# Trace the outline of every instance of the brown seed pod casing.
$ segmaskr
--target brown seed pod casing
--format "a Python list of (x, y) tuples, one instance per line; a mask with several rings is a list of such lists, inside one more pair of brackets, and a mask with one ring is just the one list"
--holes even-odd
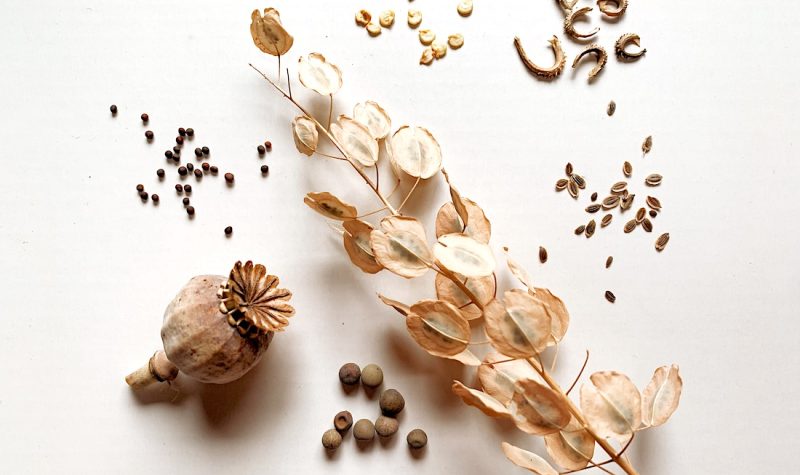
[(617, 58), (621, 61), (629, 62), (637, 60), (643, 56), (647, 52), (646, 48), (636, 52), (630, 52), (626, 51), (626, 47), (630, 44), (640, 47), (640, 35), (632, 33), (623, 34), (623, 35), (615, 42), (615, 51)]
[(353, 422), (352, 414), (348, 411), (339, 411), (334, 418), (334, 426), (337, 431), (342, 432), (346, 432), (352, 426)]
[(572, 66), (575, 70), (583, 57), (592, 54), (596, 56), (596, 66), (590, 71), (588, 76), (589, 80), (593, 80), (603, 69), (607, 61), (608, 56), (606, 50), (598, 44), (589, 45), (575, 57)]
[(586, 39), (590, 38), (598, 33), (601, 30), (597, 27), (587, 33), (581, 33), (575, 30), (575, 22), (578, 18), (586, 15), (594, 9), (591, 7), (583, 7), (583, 8), (572, 10), (566, 15), (564, 22), (564, 32), (571, 37), (578, 40)]
[(618, 18), (622, 16), (625, 12), (628, 6), (628, 0), (598, 0), (597, 3), (599, 10), (605, 15), (611, 18)]
[(566, 62), (566, 57), (560, 42), (557, 36), (553, 36), (549, 41), (555, 57), (554, 63), (549, 67), (543, 67), (539, 66), (530, 59), (526, 53), (518, 36), (514, 38), (514, 45), (521, 60), (528, 70), (538, 77), (547, 80), (551, 80), (556, 78), (563, 72)]

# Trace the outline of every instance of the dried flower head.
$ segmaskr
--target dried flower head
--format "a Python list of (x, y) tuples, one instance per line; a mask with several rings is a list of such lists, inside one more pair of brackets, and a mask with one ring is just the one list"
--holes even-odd
[(278, 288), (279, 280), (277, 276), (267, 274), (265, 266), (248, 261), (244, 264), (239, 260), (230, 272), (229, 279), (220, 288), (218, 296), (222, 301), (220, 305), (220, 311), (228, 316), (228, 322), (233, 326), (243, 335), (255, 337), (262, 333), (273, 331), (282, 331), (289, 323), (288, 319), (294, 315), (295, 311), (288, 303), (292, 296), (292, 292), (286, 289)]

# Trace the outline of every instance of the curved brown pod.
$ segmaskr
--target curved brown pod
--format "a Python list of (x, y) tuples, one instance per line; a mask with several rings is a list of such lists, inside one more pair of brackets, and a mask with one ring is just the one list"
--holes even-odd
[(588, 46), (579, 54), (575, 58), (572, 65), (573, 69), (577, 67), (582, 58), (590, 54), (596, 55), (597, 63), (595, 66), (589, 73), (589, 80), (594, 79), (602, 70), (606, 64), (608, 55), (605, 49), (601, 46), (597, 44), (592, 44)]
[(580, 17), (586, 15), (594, 9), (591, 7), (584, 7), (579, 9), (570, 11), (567, 15), (564, 21), (564, 30), (566, 34), (577, 40), (581, 40), (590, 38), (598, 33), (600, 30), (597, 26), (591, 31), (587, 33), (581, 33), (575, 30), (575, 26), (574, 22)]
[(514, 45), (518, 53), (520, 58), (527, 69), (537, 76), (544, 79), (551, 80), (556, 78), (562, 73), (565, 66), (566, 60), (562, 46), (557, 36), (554, 35), (549, 41), (554, 53), (555, 60), (552, 66), (548, 67), (542, 67), (533, 62), (527, 55), (518, 36), (514, 38)]
[(598, 0), (597, 3), (599, 10), (605, 15), (611, 18), (618, 18), (622, 16), (625, 12), (628, 6), (628, 0)]
[(647, 52), (646, 47), (636, 52), (630, 52), (626, 51), (627, 46), (632, 44), (640, 48), (640, 35), (632, 33), (628, 33), (623, 35), (615, 42), (615, 52), (619, 60), (628, 62), (637, 60)]

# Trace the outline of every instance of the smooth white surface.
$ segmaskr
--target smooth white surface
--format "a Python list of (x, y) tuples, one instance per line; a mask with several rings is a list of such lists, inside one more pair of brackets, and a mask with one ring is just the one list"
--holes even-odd
[[(330, 189), (368, 210), (377, 204), (352, 171), (337, 163), (297, 156), (287, 124), (296, 112), (246, 66), (253, 61), (274, 75), (274, 60), (259, 53), (248, 36), (249, 14), (260, 2), (152, 1), (6, 1), (0, 19), (0, 150), (3, 197), (0, 201), (0, 266), (6, 278), (0, 289), (3, 320), (0, 344), (0, 472), (5, 473), (519, 473), (499, 451), (502, 439), (542, 452), (542, 444), (461, 404), (448, 390), (452, 378), (473, 378), (457, 364), (429, 357), (408, 339), (402, 320), (374, 298), (376, 290), (402, 300), (432, 296), (431, 276), (411, 282), (384, 273), (373, 279), (352, 267), (326, 224), (301, 204), (305, 191)], [(465, 46), (429, 68), (416, 66), (422, 47), (404, 22), (407, 1), (274, 1), (296, 41), (285, 64), (313, 50), (324, 53), (344, 70), (344, 87), (337, 97), (337, 114), (366, 99), (376, 99), (391, 113), (395, 127), (408, 122), (429, 127), (441, 142), (448, 171), (463, 193), (479, 202), (493, 221), (495, 249), (507, 244), (540, 283), (565, 299), (573, 319), (559, 358), (559, 379), (568, 385), (589, 348), (588, 372), (617, 368), (643, 387), (657, 365), (679, 363), (685, 383), (682, 405), (669, 424), (639, 437), (629, 454), (643, 474), (789, 473), (795, 470), (799, 409), (797, 292), (800, 264), (797, 247), (798, 64), (793, 55), (799, 40), (791, 2), (633, 1), (620, 24), (601, 23), (600, 42), (609, 50), (621, 32), (639, 32), (649, 53), (638, 63), (622, 65), (612, 58), (597, 82), (587, 86), (588, 64), (552, 83), (539, 82), (524, 70), (510, 42), (519, 34), (530, 54), (544, 63), (551, 57), (544, 41), (562, 28), (555, 2), (476, 2), (473, 17), (459, 18), (453, 2), (414, 1), (437, 34), (464, 33)], [(233, 261), (248, 258), (266, 263), (294, 293), (298, 312), (287, 333), (276, 338), (263, 363), (245, 379), (223, 388), (184, 384), (183, 396), (170, 405), (168, 391), (136, 398), (122, 380), (159, 347), (160, 313), (178, 289), (195, 273), (226, 273)], [(357, 417), (377, 417), (377, 406), (362, 394), (344, 396), (335, 377), (340, 363), (381, 363), (389, 386), (400, 388), (408, 402), (397, 440), (360, 452), (349, 437), (332, 461), (326, 458), (318, 440), (336, 412), (347, 407)], [(624, 159), (634, 164), (637, 199), (647, 196), (642, 177), (657, 171), (666, 177), (656, 192), (666, 207), (653, 234), (622, 234), (620, 217), (590, 240), (573, 236), (592, 190), (602, 192), (619, 180)], [(197, 219), (188, 220), (173, 190), (175, 170), (162, 159), (179, 125), (198, 130), (183, 159), (189, 162), (193, 146), (210, 145), (213, 163), (236, 174), (236, 186), (228, 189), (221, 178), (205, 178), (192, 195)], [(375, 39), (353, 25), (353, 13), (362, 7), (397, 10), (396, 27)], [(568, 160), (590, 183), (577, 202), (552, 190)], [(429, 224), (446, 191), (440, 184), (424, 188), (411, 205)], [(424, 458), (410, 458), (402, 436), (416, 425), (427, 430), (431, 441)], [(161, 206), (142, 205), (133, 188), (139, 181), (161, 196)], [(138, 116), (147, 111), (157, 140), (147, 145)], [(669, 230), (673, 239), (662, 255), (652, 251), (656, 235)], [(325, 103), (293, 82), (295, 94), (325, 112)], [(654, 135), (654, 151), (643, 160), (638, 148), (646, 134)], [(276, 146), (263, 161), (253, 149), (268, 137)], [(535, 258), (539, 244), (547, 246), (551, 260), (542, 267)], [(604, 114), (610, 98), (619, 104), (613, 119)], [(615, 306), (602, 299), (606, 288), (618, 294)], [(581, 46), (564, 40), (570, 61)], [(160, 184), (154, 172), (165, 167), (170, 177)], [(270, 163), (270, 177), (259, 176), (261, 162)], [(602, 267), (608, 254), (616, 256), (612, 269)], [(107, 111), (112, 102), (121, 108), (115, 119)], [(221, 232), (229, 224), (236, 230), (229, 240)]]

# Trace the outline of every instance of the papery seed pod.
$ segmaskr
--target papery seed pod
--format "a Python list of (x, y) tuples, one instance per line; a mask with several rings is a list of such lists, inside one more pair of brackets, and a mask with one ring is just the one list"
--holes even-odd
[(219, 275), (202, 275), (192, 278), (179, 292), (165, 311), (161, 333), (164, 349), (155, 353), (145, 366), (127, 376), (126, 381), (132, 388), (136, 389), (158, 382), (175, 380), (179, 371), (192, 378), (205, 383), (223, 384), (238, 379), (250, 370), (259, 361), (271, 342), (274, 332), (283, 330), (295, 310), (287, 303), (292, 295), (289, 290), (278, 288), (279, 281), (276, 276), (268, 275), (265, 266), (248, 261), (245, 265), (238, 261), (227, 277)]

